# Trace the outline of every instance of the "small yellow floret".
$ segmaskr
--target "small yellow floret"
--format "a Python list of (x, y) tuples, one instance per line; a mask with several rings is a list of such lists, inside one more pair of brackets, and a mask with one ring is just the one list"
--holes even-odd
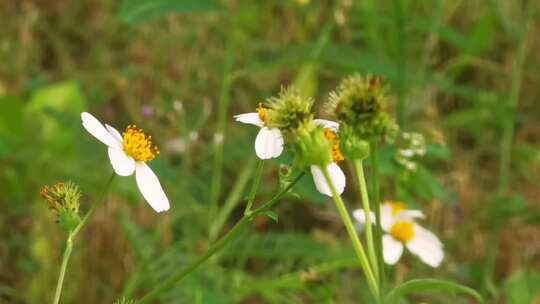
[(136, 125), (129, 125), (123, 134), (123, 149), (126, 154), (130, 156), (137, 161), (141, 161), (146, 162), (153, 160), (160, 152), (158, 148), (152, 144), (151, 137), (145, 135), (142, 129), (137, 129)]
[(414, 227), (412, 222), (398, 221), (391, 227), (390, 234), (396, 239), (402, 242), (407, 242), (414, 238), (415, 234)]
[(408, 207), (407, 206), (405, 203), (401, 202), (389, 202), (392, 211), (392, 215), (395, 215), (404, 210)]
[(324, 134), (327, 139), (332, 143), (332, 157), (335, 163), (344, 160), (344, 157), (340, 150), (339, 145), (339, 141), (336, 134), (333, 130), (329, 128), (325, 128), (324, 130)]
[(261, 120), (261, 121), (266, 122), (267, 116), (267, 108), (264, 107), (263, 103), (259, 103), (257, 108), (256, 110), (258, 113)]

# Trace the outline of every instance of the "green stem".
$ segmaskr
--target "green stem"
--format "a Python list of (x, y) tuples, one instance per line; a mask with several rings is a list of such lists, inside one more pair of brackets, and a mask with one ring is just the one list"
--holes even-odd
[(321, 170), (327, 183), (330, 187), (335, 205), (345, 226), (354, 249), (367, 280), (369, 288), (377, 301), (379, 303), (378, 284), (369, 264), (369, 262), (362, 245), (359, 239), (344, 203), (337, 192), (326, 167), (322, 167)]
[(244, 215), (248, 215), (251, 213), (251, 209), (259, 186), (263, 171), (264, 165), (264, 160), (261, 159), (259, 162), (256, 173), (254, 182), (253, 182), (248, 199), (244, 213)]
[(379, 275), (378, 268), (377, 258), (375, 249), (374, 244), (372, 228), (370, 204), (369, 199), (366, 182), (364, 174), (363, 163), (361, 159), (355, 159), (354, 162), (355, 170), (357, 175), (359, 186), (365, 217), (365, 231), (368, 253), (373, 271), (377, 279)]
[(141, 304), (144, 303), (149, 303), (158, 297), (162, 293), (172, 288), (177, 283), (187, 276), (220, 250), (228, 243), (237, 236), (242, 229), (255, 217), (271, 208), (278, 203), (281, 198), (306, 174), (302, 171), (288, 186), (283, 189), (271, 199), (258, 208), (252, 211), (250, 214), (243, 217), (220, 239), (216, 242), (207, 250), (205, 254), (199, 257), (177, 273), (173, 275), (168, 279), (154, 288), (135, 303)]
[(70, 232), (66, 241), (66, 247), (63, 256), (54, 298), (54, 304), (58, 304), (60, 300), (65, 275), (73, 247), (73, 242), (76, 236), (84, 225), (94, 213), (97, 207), (101, 205), (105, 200), (106, 195), (114, 178), (115, 174), (113, 173), (109, 179), (97, 203), (92, 205), (78, 225)]
[(500, 149), (499, 170), (499, 178), (497, 190), (498, 194), (502, 194), (508, 190), (510, 178), (511, 154), (515, 123), (516, 114), (519, 101), (519, 97), (523, 72), (523, 67), (527, 50), (527, 44), (528, 20), (524, 24), (524, 30), (514, 63), (509, 98), (507, 104), (509, 114), (504, 123)]
[(227, 116), (230, 100), (230, 91), (233, 78), (232, 71), (234, 59), (234, 43), (230, 43), (225, 53), (223, 75), (223, 81), (219, 97), (218, 118), (217, 129), (214, 137), (213, 154), (212, 176), (210, 188), (209, 201), (209, 223), (212, 223), (218, 208), (218, 201), (221, 191), (221, 187), (223, 171), (223, 145), (227, 120)]
[(116, 174), (115, 175), (114, 171), (108, 180), (100, 197), (99, 198), (97, 203), (92, 205), (90, 209), (87, 212), (81, 221), (75, 228), (71, 233), (73, 237), (74, 238), (89, 219), (91, 217), (92, 217), (98, 207), (102, 205), (105, 201), (106, 196), (108, 192)]
[(66, 247), (64, 252), (61, 266), (57, 283), (54, 299), (53, 303), (57, 304), (59, 303), (64, 280), (65, 274), (70, 256), (72, 251), (73, 244), (72, 239), (72, 233), (70, 233), (67, 239), (66, 243)]
[(385, 273), (382, 250), (383, 250), (382, 243), (382, 234), (383, 234), (381, 225), (380, 204), (381, 206), (380, 195), (379, 172), (378, 168), (379, 164), (378, 153), (378, 144), (375, 138), (370, 144), (371, 165), (372, 175), (372, 187), (373, 207), (375, 215), (376, 224), (375, 227), (376, 227), (374, 235), (375, 237), (375, 249), (377, 257), (378, 266), (379, 272), (379, 287), (384, 291), (385, 279)]

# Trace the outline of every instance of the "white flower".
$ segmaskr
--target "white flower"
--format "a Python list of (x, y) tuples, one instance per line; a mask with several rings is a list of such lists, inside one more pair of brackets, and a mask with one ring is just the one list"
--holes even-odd
[(266, 109), (260, 103), (256, 112), (240, 114), (234, 116), (235, 120), (246, 124), (250, 124), (258, 126), (261, 128), (255, 140), (255, 147), (256, 155), (261, 159), (270, 159), (279, 157), (283, 151), (284, 140), (280, 130), (277, 128), (269, 128), (265, 126), (266, 114)]
[(139, 190), (145, 199), (156, 212), (167, 211), (170, 207), (169, 201), (163, 190), (157, 177), (151, 169), (146, 163), (154, 158), (160, 152), (156, 147), (152, 145), (151, 136), (147, 136), (133, 125), (128, 126), (125, 131), (123, 136), (114, 128), (106, 124), (104, 125), (92, 115), (84, 111), (81, 116), (83, 127), (92, 135), (104, 144), (108, 146), (108, 153), (111, 164), (117, 175), (124, 176), (129, 176), (135, 173), (136, 180)]
[[(342, 170), (336, 163), (344, 159), (339, 149), (339, 145), (336, 134), (339, 128), (339, 123), (322, 119), (315, 119), (314, 122), (318, 125), (322, 126), (325, 130), (325, 136), (333, 143), (332, 153), (334, 161), (327, 165), (327, 171), (338, 194), (342, 194), (346, 184), (346, 178)], [(319, 166), (312, 165), (310, 168), (314, 181), (316, 187), (319, 192), (325, 195), (332, 197), (332, 192)]]
[[(405, 246), (411, 252), (419, 257), (425, 263), (432, 267), (438, 267), (444, 258), (443, 245), (437, 237), (431, 232), (416, 223), (414, 220), (424, 218), (424, 214), (418, 210), (409, 210), (404, 203), (385, 203), (381, 205), (381, 227), (386, 234), (382, 237), (383, 249), (383, 256), (386, 263), (391, 265), (396, 264), (403, 252)], [(360, 224), (365, 225), (365, 212), (361, 209), (353, 211), (353, 216)], [(372, 222), (376, 222), (373, 213), (371, 214)]]

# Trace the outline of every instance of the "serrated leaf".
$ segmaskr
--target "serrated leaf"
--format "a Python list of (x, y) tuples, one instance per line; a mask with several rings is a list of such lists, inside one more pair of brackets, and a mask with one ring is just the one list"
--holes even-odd
[(477, 292), (471, 288), (451, 281), (435, 279), (414, 279), (401, 284), (389, 292), (386, 297), (386, 301), (389, 303), (396, 303), (397, 300), (409, 294), (430, 291), (442, 291), (454, 294), (463, 294), (468, 295), (476, 299), (478, 303), (484, 303), (482, 296)]
[(120, 20), (125, 23), (131, 24), (140, 23), (174, 12), (200, 12), (217, 10), (219, 7), (215, 1), (211, 0), (124, 0), (121, 4), (119, 15)]

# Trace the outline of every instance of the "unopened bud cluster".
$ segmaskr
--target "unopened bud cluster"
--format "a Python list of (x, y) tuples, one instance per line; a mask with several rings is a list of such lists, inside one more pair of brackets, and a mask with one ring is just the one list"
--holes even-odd
[(80, 222), (79, 208), (80, 204), (81, 193), (76, 185), (71, 182), (62, 182), (49, 186), (44, 186), (41, 191), (41, 197), (47, 202), (49, 209), (55, 213), (57, 217), (57, 221), (64, 230), (68, 231), (72, 231)]

